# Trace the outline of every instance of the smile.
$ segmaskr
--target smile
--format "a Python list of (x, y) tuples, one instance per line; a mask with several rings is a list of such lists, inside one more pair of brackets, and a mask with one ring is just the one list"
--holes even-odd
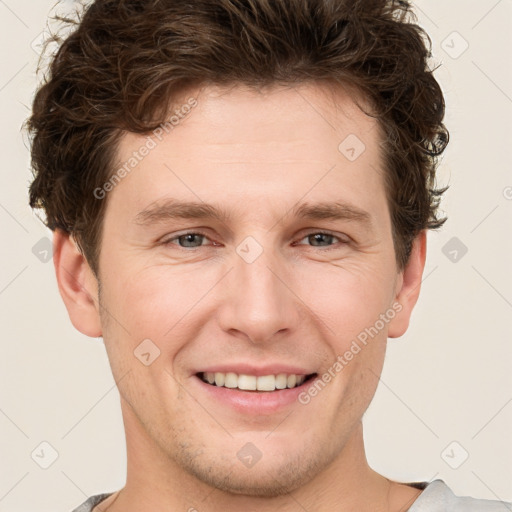
[(267, 375), (259, 376), (229, 372), (225, 373), (221, 372), (202, 372), (197, 375), (204, 382), (217, 387), (223, 387), (231, 389), (236, 389), (244, 391), (257, 391), (272, 392), (277, 390), (292, 389), (301, 386), (304, 382), (313, 378), (316, 374), (305, 375), (280, 373), (275, 375)]

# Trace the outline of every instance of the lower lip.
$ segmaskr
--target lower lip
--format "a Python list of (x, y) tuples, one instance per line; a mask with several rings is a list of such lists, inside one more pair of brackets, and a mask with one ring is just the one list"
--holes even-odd
[(309, 379), (299, 386), (289, 389), (276, 390), (269, 392), (247, 391), (217, 386), (206, 383), (196, 375), (192, 378), (199, 386), (202, 392), (225, 405), (229, 406), (238, 412), (248, 414), (271, 414), (279, 411), (288, 406), (298, 401), (298, 395), (309, 387), (313, 379)]

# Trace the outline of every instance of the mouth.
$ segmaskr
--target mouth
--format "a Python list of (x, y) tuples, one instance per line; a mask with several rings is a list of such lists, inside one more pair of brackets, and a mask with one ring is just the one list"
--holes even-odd
[(239, 374), (231, 372), (200, 372), (195, 375), (205, 383), (214, 387), (230, 389), (240, 391), (269, 393), (289, 389), (294, 389), (304, 385), (317, 376), (316, 372), (308, 375), (302, 374), (288, 374), (284, 373), (264, 375), (259, 376), (246, 374)]

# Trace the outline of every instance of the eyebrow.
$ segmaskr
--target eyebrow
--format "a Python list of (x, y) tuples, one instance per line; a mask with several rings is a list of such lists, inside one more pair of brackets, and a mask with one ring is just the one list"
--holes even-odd
[[(181, 201), (170, 198), (162, 202), (154, 203), (136, 215), (134, 219), (135, 223), (143, 226), (175, 219), (215, 219), (223, 223), (228, 223), (232, 218), (232, 214), (223, 208), (212, 204), (194, 201)], [(311, 220), (341, 220), (354, 221), (362, 224), (369, 229), (372, 225), (372, 218), (368, 212), (348, 203), (337, 201), (310, 203), (301, 203), (290, 210), (292, 217)]]

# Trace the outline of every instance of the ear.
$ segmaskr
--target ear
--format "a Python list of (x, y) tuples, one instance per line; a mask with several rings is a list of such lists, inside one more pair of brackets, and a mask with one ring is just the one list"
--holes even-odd
[(53, 239), (53, 258), (59, 290), (66, 307), (73, 326), (82, 333), (91, 337), (102, 337), (102, 332), (99, 312), (98, 285), (96, 278), (85, 258), (79, 250), (71, 236), (60, 229), (55, 229)]
[(419, 296), (426, 257), (426, 230), (422, 230), (413, 242), (410, 257), (405, 267), (399, 274), (397, 278), (394, 303), (393, 308), (397, 313), (393, 319), (389, 322), (388, 337), (393, 338), (397, 338), (403, 335), (407, 331), (412, 311), (417, 301)]

